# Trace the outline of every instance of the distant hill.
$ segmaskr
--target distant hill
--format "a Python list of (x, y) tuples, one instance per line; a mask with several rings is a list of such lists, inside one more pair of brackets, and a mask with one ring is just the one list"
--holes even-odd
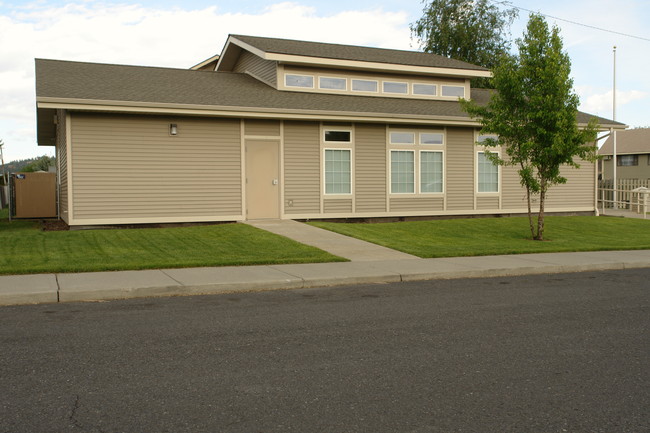
[[(4, 164), (4, 172), (7, 173), (7, 172), (11, 173), (20, 172), (27, 167), (34, 164), (40, 160), (44, 158), (48, 158), (54, 161), (54, 158), (46, 155), (25, 159), (15, 160)], [(2, 173), (2, 170), (0, 170), (0, 173)]]

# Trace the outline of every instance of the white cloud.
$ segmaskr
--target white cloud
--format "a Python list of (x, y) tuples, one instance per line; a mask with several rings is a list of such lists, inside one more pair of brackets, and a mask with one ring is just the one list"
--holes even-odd
[[(599, 91), (593, 88), (586, 86), (578, 86), (576, 89), (581, 101), (581, 110), (587, 112), (601, 115), (602, 116), (611, 116), (613, 105), (613, 90), (603, 91)], [(616, 94), (617, 96), (617, 111), (626, 105), (636, 101), (640, 101), (646, 99), (650, 99), (650, 93), (645, 91), (635, 90), (623, 91), (617, 90)]]
[(34, 58), (47, 58), (83, 61), (187, 68), (220, 52), (229, 33), (234, 33), (404, 49), (410, 49), (409, 16), (404, 12), (390, 12), (377, 8), (363, 11), (347, 10), (321, 17), (316, 9), (293, 2), (272, 4), (258, 13), (220, 13), (218, 7), (159, 9), (124, 3), (114, 5), (93, 0), (79, 0), (60, 6), (55, 6), (39, 1), (15, 8), (0, 17), (0, 134), (5, 143), (5, 159), (18, 159), (44, 153), (47, 148), (37, 148), (35, 144)]

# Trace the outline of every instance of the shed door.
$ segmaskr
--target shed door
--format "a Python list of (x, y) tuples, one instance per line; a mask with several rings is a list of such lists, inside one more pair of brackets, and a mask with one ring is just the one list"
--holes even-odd
[(276, 219), (280, 217), (280, 196), (279, 173), (279, 141), (273, 140), (251, 140), (246, 142), (246, 195), (247, 219)]

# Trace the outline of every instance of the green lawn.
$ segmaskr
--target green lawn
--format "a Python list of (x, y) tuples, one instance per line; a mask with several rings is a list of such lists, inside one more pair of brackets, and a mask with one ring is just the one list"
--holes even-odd
[(325, 252), (243, 224), (230, 224), (173, 228), (90, 230), (76, 231), (59, 231), (43, 232), (38, 222), (14, 220), (10, 224), (7, 219), (7, 210), (0, 211), (0, 274), (100, 271), (211, 266), (328, 262), (345, 260)]
[(409, 222), (367, 224), (350, 223), (312, 222), (312, 225), (395, 249), (424, 258), (549, 252), (585, 251), (636, 249), (650, 249), (650, 220), (629, 219), (609, 217), (575, 216), (573, 217), (547, 217), (545, 236), (547, 240), (542, 242), (529, 240), (530, 234), (527, 217), (456, 219)]

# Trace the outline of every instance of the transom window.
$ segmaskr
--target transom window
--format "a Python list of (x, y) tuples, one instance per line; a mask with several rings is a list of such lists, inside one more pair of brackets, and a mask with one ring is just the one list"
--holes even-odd
[(415, 144), (415, 134), (412, 132), (390, 132), (390, 144)]
[(441, 86), (442, 96), (455, 97), (464, 97), (465, 95), (465, 87), (463, 86), (443, 85)]
[(307, 75), (289, 74), (285, 74), (285, 85), (288, 87), (311, 88), (315, 87), (314, 86), (314, 77)]
[(443, 144), (444, 140), (444, 134), (442, 133), (421, 133), (420, 136), (420, 144)]
[(433, 84), (414, 83), (412, 87), (413, 94), (416, 95), (435, 96), (437, 92), (437, 86)]
[(405, 82), (396, 82), (385, 81), (383, 84), (383, 93), (408, 94), (408, 84)]
[(352, 90), (360, 92), (378, 92), (378, 81), (368, 80), (356, 79), (352, 79)]
[(340, 90), (347, 90), (347, 80), (344, 78), (320, 77), (319, 80), (319, 88), (323, 89)]
[(342, 130), (324, 130), (324, 142), (344, 142), (349, 143), (351, 140), (351, 132)]

